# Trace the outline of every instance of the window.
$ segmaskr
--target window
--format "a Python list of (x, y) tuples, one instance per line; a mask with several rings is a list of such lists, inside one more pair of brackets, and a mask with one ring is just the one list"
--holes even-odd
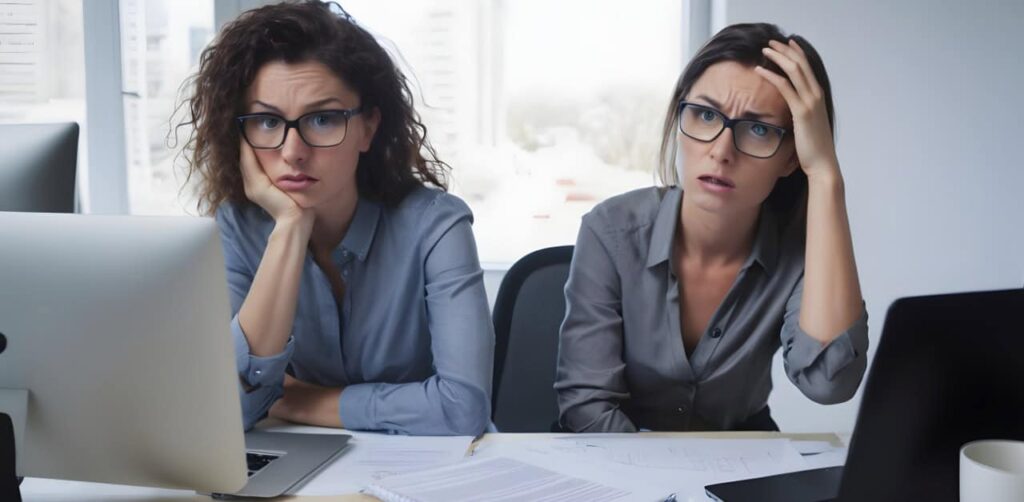
[(174, 114), (175, 108), (181, 99), (188, 96), (189, 88), (181, 86), (197, 69), (199, 55), (213, 37), (214, 13), (213, 0), (120, 0), (122, 73), (122, 88), (124, 96), (125, 135), (130, 211), (134, 214), (172, 214), (195, 213), (195, 204), (191, 190), (181, 190), (184, 183), (183, 160), (177, 155), (189, 133), (185, 128), (175, 131), (179, 115)]
[(15, 0), (0, 3), (0, 120), (7, 122), (73, 120), (81, 122), (84, 118), (84, 59), (81, 0)]
[(608, 0), (518, 0), (511, 2), (496, 0), (408, 0), (398, 1), (348, 0), (342, 5), (389, 48), (414, 80), (417, 106), (428, 127), (428, 135), (443, 159), (453, 166), (452, 191), (466, 200), (477, 218), (474, 227), (482, 262), (504, 266), (537, 248), (574, 243), (581, 216), (606, 197), (654, 183), (661, 124), (675, 81), (683, 65), (685, 35), (683, 5), (679, 0), (628, 2)]
[(82, 128), (80, 139), (79, 165), (84, 166), (86, 157), (84, 152), (85, 100), (84, 50), (82, 4), (81, 0), (8, 0), (0, 3), (0, 122), (13, 123), (77, 122)]

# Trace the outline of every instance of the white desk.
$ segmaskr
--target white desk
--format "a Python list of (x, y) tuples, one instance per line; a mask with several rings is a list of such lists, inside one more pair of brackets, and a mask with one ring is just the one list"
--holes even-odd
[[(209, 502), (211, 498), (188, 491), (172, 490), (29, 478), (25, 480), (21, 487), (23, 499), (27, 501), (44, 501), (48, 502), (79, 501), (93, 502), (122, 501), (191, 502), (198, 501)], [(833, 433), (814, 434), (790, 434), (759, 432), (719, 432), (717, 433), (639, 433), (644, 437), (669, 437), (723, 439), (754, 439), (785, 438), (803, 440), (826, 441), (840, 447), (850, 439), (845, 435), (841, 438)], [(372, 501), (377, 499), (356, 493), (336, 496), (326, 496), (280, 497), (277, 501), (316, 501), (320, 502), (333, 501), (343, 502)], [(488, 443), (554, 436), (557, 434), (510, 434), (497, 433), (485, 435), (475, 443), (473, 447), (479, 447)]]

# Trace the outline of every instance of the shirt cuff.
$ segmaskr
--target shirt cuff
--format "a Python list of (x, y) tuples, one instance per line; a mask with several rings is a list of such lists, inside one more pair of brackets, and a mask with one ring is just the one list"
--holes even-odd
[[(567, 424), (567, 428), (576, 432), (626, 433), (637, 432), (637, 428), (628, 415), (617, 406), (603, 411), (585, 425), (578, 428), (574, 428)], [(588, 408), (600, 406), (596, 403), (593, 403), (587, 406), (581, 406), (580, 409)]]
[[(867, 331), (867, 313), (865, 309), (861, 316), (845, 331), (828, 343), (824, 345), (818, 340), (809, 335), (796, 323), (793, 328), (795, 332), (789, 350), (788, 358), (789, 363), (799, 362), (799, 367), (804, 368), (819, 365), (826, 378), (831, 381), (838, 374), (856, 359), (864, 356), (863, 350), (857, 350), (858, 345), (866, 347)], [(864, 339), (862, 344), (855, 343), (854, 337), (860, 337)]]
[(376, 421), (375, 396), (378, 384), (370, 383), (348, 385), (343, 389), (339, 399), (339, 417), (344, 428), (352, 430), (377, 430), (381, 428)]
[(231, 330), (233, 335), (236, 358), (236, 364), (240, 378), (248, 387), (248, 391), (278, 383), (282, 380), (287, 366), (290, 361), (294, 351), (294, 345), (293, 336), (289, 338), (282, 352), (272, 356), (255, 356), (251, 354), (249, 346), (236, 314), (231, 323)]

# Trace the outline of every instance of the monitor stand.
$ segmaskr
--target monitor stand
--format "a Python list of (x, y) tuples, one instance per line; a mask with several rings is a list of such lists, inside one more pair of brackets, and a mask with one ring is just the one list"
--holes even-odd
[(19, 488), (20, 480), (16, 475), (15, 464), (15, 439), (13, 422), (7, 414), (0, 412), (0, 500), (22, 502)]
[(24, 452), (28, 398), (28, 389), (0, 389), (0, 500), (21, 502), (19, 485), (21, 481), (17, 476), (16, 451)]

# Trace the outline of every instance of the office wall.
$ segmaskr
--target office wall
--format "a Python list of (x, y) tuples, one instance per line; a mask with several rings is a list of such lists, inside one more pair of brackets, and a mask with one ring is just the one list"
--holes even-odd
[[(729, 0), (726, 5), (725, 23), (768, 21), (808, 38), (822, 54), (832, 80), (838, 121), (838, 151), (847, 186), (847, 198), (859, 269), (869, 312), (873, 355), (888, 304), (900, 296), (958, 291), (1024, 286), (1024, 124), (1024, 40), (1018, 35), (1024, 20), (1024, 2), (1010, 0), (977, 2), (914, 0), (899, 1)], [(852, 430), (860, 395), (852, 402), (834, 406), (819, 406), (806, 399), (787, 380), (777, 356), (774, 374), (776, 388), (769, 403), (783, 430)], [(965, 340), (983, 344), (984, 333), (964, 333)]]

